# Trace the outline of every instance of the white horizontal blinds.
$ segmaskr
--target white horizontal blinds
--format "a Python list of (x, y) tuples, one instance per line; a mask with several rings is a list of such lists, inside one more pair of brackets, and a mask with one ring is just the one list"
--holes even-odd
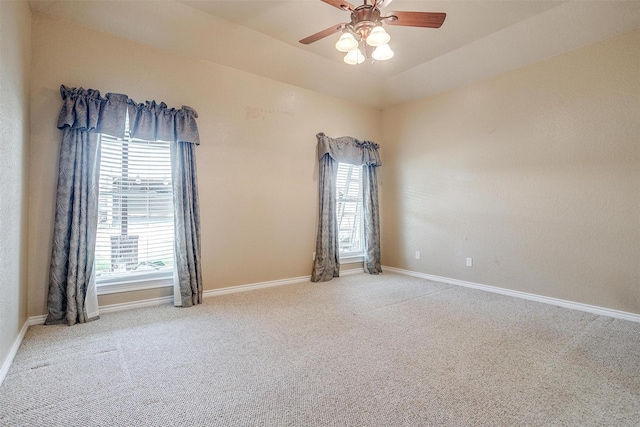
[(336, 185), (337, 189), (337, 216), (339, 239), (339, 251), (341, 255), (349, 255), (362, 254), (363, 250), (363, 204), (362, 181), (362, 167), (343, 163), (339, 163), (338, 168)]
[(99, 215), (96, 248), (96, 268), (97, 282), (108, 280), (116, 276), (127, 276), (132, 279), (136, 276), (164, 270), (172, 272), (173, 262), (174, 235), (173, 218), (173, 201), (169, 142), (159, 141), (146, 141), (129, 137), (128, 126), (124, 140), (101, 134), (101, 156), (99, 190)]

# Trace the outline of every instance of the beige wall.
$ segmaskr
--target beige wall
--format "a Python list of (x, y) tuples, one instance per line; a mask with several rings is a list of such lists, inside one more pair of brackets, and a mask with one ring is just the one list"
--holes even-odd
[[(33, 20), (33, 50), (29, 232), (28, 315), (45, 314), (59, 137), (55, 124), (60, 105), (59, 85), (91, 87), (106, 92), (122, 92), (139, 101), (156, 98), (172, 106), (189, 105), (196, 109), (203, 143), (198, 150), (205, 290), (308, 275), (314, 246), (317, 200), (315, 134), (321, 131), (333, 136), (349, 135), (381, 142), (383, 155), (382, 182), (383, 263), (395, 267), (617, 309), (640, 313), (640, 175), (637, 114), (639, 105), (639, 31), (631, 33), (468, 86), (380, 112), (376, 110), (225, 67), (142, 45), (35, 13)], [(157, 296), (158, 292), (102, 296), (101, 303), (110, 304)], [(465, 257), (474, 257), (474, 267), (464, 267)], [(414, 260), (414, 251), (422, 251), (422, 260)]]
[[(385, 191), (383, 198), (383, 263), (390, 266), (631, 312), (640, 312), (640, 29), (506, 74), (384, 111), (383, 124)], [(473, 257), (474, 267), (465, 267), (465, 257)], [(415, 250), (421, 250), (421, 260), (414, 259)]]
[[(202, 144), (197, 150), (198, 172), (201, 208), (203, 276), (205, 290), (309, 275), (315, 243), (317, 197), (316, 134), (321, 131), (331, 136), (350, 135), (361, 139), (379, 140), (381, 114), (378, 110), (267, 79), (229, 68), (150, 47), (39, 14), (33, 14), (32, 138), (29, 251), (29, 315), (40, 315), (46, 312), (47, 281), (54, 208), (58, 150), (60, 134), (55, 126), (61, 103), (59, 91), (60, 84), (123, 93), (140, 102), (153, 99), (175, 106), (188, 105), (196, 109)], [(100, 298), (104, 305), (142, 298), (139, 293), (127, 293), (117, 297), (111, 296)]]
[(27, 297), (26, 243), (27, 223), (27, 195), (29, 136), (28, 116), (29, 112), (30, 42), (31, 21), (29, 8), (26, 2), (0, 2), (0, 92), (1, 96), (0, 109), (0, 184), (0, 255), (0, 367), (2, 366), (26, 319)]

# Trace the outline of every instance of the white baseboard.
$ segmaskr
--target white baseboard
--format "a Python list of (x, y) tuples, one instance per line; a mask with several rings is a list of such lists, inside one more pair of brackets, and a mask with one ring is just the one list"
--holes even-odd
[(41, 315), (39, 316), (32, 316), (28, 318), (27, 322), (29, 326), (38, 325), (42, 325), (46, 322), (47, 315)]
[(28, 319), (22, 327), (11, 348), (9, 352), (5, 358), (0, 369), (0, 385), (2, 384), (16, 355), (30, 324)]
[(210, 297), (234, 293), (238, 292), (242, 292), (271, 287), (304, 282), (310, 280), (310, 276), (302, 276), (300, 277), (262, 282), (250, 284), (240, 285), (210, 290), (203, 292), (203, 297), (207, 298)]
[(416, 272), (387, 266), (383, 266), (383, 270), (437, 282), (481, 290), (485, 291), (548, 304), (614, 318), (640, 323), (640, 314), (632, 313), (596, 306), (565, 300), (523, 292), (471, 282)]
[[(302, 276), (294, 278), (262, 282), (252, 284), (240, 285), (204, 291), (203, 297), (210, 297), (227, 294), (254, 290), (277, 286), (306, 282), (310, 282), (311, 276)], [(346, 270), (340, 271), (340, 276), (345, 276), (363, 273), (363, 269), (350, 269)]]

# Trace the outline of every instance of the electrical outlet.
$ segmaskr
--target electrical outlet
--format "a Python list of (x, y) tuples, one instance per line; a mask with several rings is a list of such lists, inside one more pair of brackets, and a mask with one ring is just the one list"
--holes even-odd
[(415, 251), (415, 259), (418, 259), (418, 261), (421, 257), (421, 255), (420, 251)]
[(466, 260), (466, 266), (468, 267), (472, 267), (473, 263), (473, 259), (471, 257), (467, 257)]
[(312, 255), (312, 260), (315, 261), (316, 257), (316, 252), (313, 252)]

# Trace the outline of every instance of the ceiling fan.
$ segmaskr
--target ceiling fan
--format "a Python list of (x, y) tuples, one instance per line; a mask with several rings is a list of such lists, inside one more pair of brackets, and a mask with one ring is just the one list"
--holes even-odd
[[(303, 44), (309, 44), (338, 32), (342, 31), (342, 35), (335, 45), (336, 49), (342, 52), (346, 52), (344, 59), (346, 63), (354, 65), (364, 62), (365, 58), (372, 58), (376, 60), (387, 60), (394, 56), (388, 44), (390, 36), (383, 28), (382, 24), (402, 26), (432, 28), (440, 28), (446, 17), (446, 13), (424, 12), (411, 12), (407, 11), (391, 12), (383, 17), (380, 8), (389, 4), (393, 0), (369, 0), (364, 0), (364, 4), (356, 7), (347, 1), (339, 0), (320, 0), (342, 10), (351, 12), (351, 21), (337, 24), (324, 30), (298, 41)], [(364, 53), (359, 49), (361, 44), (364, 48)]]

